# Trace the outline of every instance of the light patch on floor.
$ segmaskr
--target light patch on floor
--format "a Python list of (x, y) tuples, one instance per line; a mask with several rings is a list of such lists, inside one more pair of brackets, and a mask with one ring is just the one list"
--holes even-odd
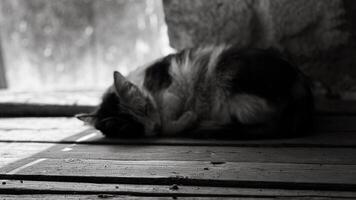
[(53, 143), (52, 144), (46, 143), (1, 143), (0, 148), (0, 168), (5, 167), (5, 166), (23, 159), (33, 156), (38, 153), (46, 150), (55, 145), (57, 144)]

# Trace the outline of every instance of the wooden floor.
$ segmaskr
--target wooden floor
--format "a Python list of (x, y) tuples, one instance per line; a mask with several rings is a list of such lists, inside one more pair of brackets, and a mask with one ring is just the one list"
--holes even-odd
[(356, 117), (349, 113), (345, 115), (323, 115), (317, 117), (317, 133), (306, 137), (292, 139), (229, 141), (181, 139), (170, 139), (110, 140), (103, 138), (101, 134), (85, 126), (75, 118), (0, 118), (0, 199), (169, 199), (319, 199), (356, 199)]

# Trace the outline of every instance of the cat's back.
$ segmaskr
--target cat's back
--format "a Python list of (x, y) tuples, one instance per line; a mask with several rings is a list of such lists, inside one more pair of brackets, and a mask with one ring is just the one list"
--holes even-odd
[(239, 49), (231, 47), (222, 53), (217, 63), (215, 72), (218, 74), (231, 74), (230, 84), (232, 92), (246, 92), (268, 98), (276, 98), (287, 95), (293, 85), (301, 75), (301, 72), (286, 59), (277, 51), (273, 49), (269, 49), (265, 50), (261, 49)]
[(313, 107), (313, 97), (308, 80), (303, 73), (280, 53), (273, 49), (242, 49), (231, 47), (221, 52), (214, 68), (214, 72), (220, 89), (224, 91), (227, 103), (223, 103), (218, 100), (214, 103), (225, 109), (220, 109), (221, 113), (228, 111), (231, 119), (235, 119), (235, 121), (241, 125), (258, 125), (266, 128), (264, 132), (281, 132), (285, 131), (294, 134), (310, 127)]
[[(309, 84), (307, 79), (300, 70), (296, 67), (279, 52), (273, 49), (263, 49), (241, 48), (235, 46), (221, 45), (220, 46), (200, 47), (186, 50), (174, 56), (171, 62), (171, 69), (172, 75), (178, 77), (177, 80), (182, 80), (178, 86), (173, 89), (179, 93), (185, 93), (185, 110), (193, 110), (198, 116), (202, 123), (206, 121), (221, 124), (228, 124), (232, 123), (239, 124), (244, 127), (254, 125), (262, 126), (264, 131), (276, 132), (284, 130), (288, 130), (292, 133), (300, 132), (310, 126), (313, 107), (313, 99)], [(181, 85), (187, 85), (183, 88)]]

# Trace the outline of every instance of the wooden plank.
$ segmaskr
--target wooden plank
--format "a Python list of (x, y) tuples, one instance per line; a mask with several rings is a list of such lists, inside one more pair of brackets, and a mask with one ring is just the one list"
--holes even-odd
[[(336, 116), (328, 116), (322, 115), (315, 117), (315, 132), (328, 132), (332, 131), (343, 132), (356, 132), (356, 116), (348, 116), (344, 115)], [(61, 117), (45, 118), (38, 118), (34, 117), (32, 118), (26, 117), (26, 112), (25, 109), (23, 113), (25, 117), (11, 118), (0, 118), (0, 129), (9, 128), (6, 124), (8, 123), (13, 124), (15, 123), (18, 126), (22, 124), (32, 124), (30, 123), (36, 121), (36, 124), (46, 124), (44, 123), (54, 124), (59, 127), (64, 126), (60, 123), (58, 123), (58, 120), (61, 120)], [(66, 110), (67, 114), (63, 114), (63, 119), (73, 124), (79, 124), (84, 127), (84, 123), (73, 117), (77, 113), (88, 111), (87, 109), (93, 109), (90, 107), (77, 107), (79, 110), (77, 110), (73, 107), (69, 106), (69, 107), (59, 105), (58, 108), (62, 109), (62, 107), (66, 109)], [(51, 109), (55, 109), (56, 105), (52, 108), (51, 107), (52, 105), (45, 106), (39, 105), (36, 108), (35, 104), (36, 110), (44, 109), (49, 111), (47, 116), (57, 116), (55, 115), (51, 115)], [(5, 105), (3, 110), (1, 103), (0, 106), (0, 115), (1, 117), (1, 112), (5, 113), (7, 109), (21, 109), (21, 107), (17, 107), (9, 104)], [(26, 128), (31, 129), (39, 129), (35, 126), (31, 125), (29, 126), (27, 125)], [(9, 117), (14, 117), (18, 115), (18, 113), (16, 113)], [(80, 109), (85, 109), (81, 111)], [(13, 128), (18, 128), (17, 126)]]
[[(77, 120), (73, 120), (73, 118), (0, 118), (0, 141), (13, 142), (21, 141), (22, 142), (49, 142), (47, 143), (62, 141), (62, 140), (74, 142), (79, 138), (86, 134), (87, 127), (83, 126), (82, 122)], [(94, 132), (92, 130), (90, 134)]]
[(79, 128), (83, 128), (83, 123), (77, 119), (64, 117), (54, 117), (52, 118), (0, 118), (0, 130), (35, 130), (33, 131), (42, 130), (63, 129), (68, 129), (74, 131), (75, 131)]
[[(8, 200), (26, 199), (27, 200), (43, 200), (41, 199), (50, 200), (61, 200), (66, 199), (64, 200), (70, 199), (68, 200), (74, 199), (72, 200), (83, 199), (91, 200), (96, 199), (104, 199), (135, 200), (147, 200), (145, 199), (152, 200), (168, 200), (177, 199), (176, 197), (150, 197), (136, 196), (114, 195), (108, 194), (86, 195), (64, 195), (66, 194), (58, 195), (40, 195), (36, 194), (38, 195), (1, 195), (2, 198)], [(193, 197), (195, 198), (189, 197), (180, 197), (179, 199), (182, 200), (180, 199), (187, 200), (185, 199), (202, 200), (220, 199), (229, 200), (256, 200), (256, 198), (242, 197), (226, 197), (228, 198), (222, 197)], [(266, 198), (262, 197), (257, 199), (262, 200), (272, 200), (276, 198)], [(320, 200), (322, 199), (318, 198), (314, 198), (312, 197), (306, 199), (311, 200)], [(321, 200), (326, 200), (332, 199), (334, 198), (324, 198)], [(285, 199), (289, 199), (291, 198), (287, 198)]]
[(1, 91), (0, 89), (0, 97), (1, 95), (0, 103), (14, 103), (31, 105), (32, 104), (55, 105), (70, 105), (91, 106), (95, 106), (100, 103), (101, 97), (104, 91), (96, 90), (82, 90), (48, 91), (11, 91), (7, 90)]
[(27, 143), (23, 144), (19, 143), (0, 143), (0, 168), (2, 168), (11, 164), (17, 163), (19, 161), (26, 158), (31, 157), (50, 148), (50, 147), (54, 146), (54, 144), (50, 144), (46, 143), (47, 144), (39, 143)]
[(69, 159), (43, 159), (38, 162), (20, 170), (16, 170), (16, 173), (7, 174), (3, 170), (0, 179), (14, 179), (46, 181), (63, 181), (78, 182), (130, 184), (160, 184), (168, 185), (175, 184), (200, 186), (239, 187), (269, 188), (292, 189), (346, 190), (351, 191), (356, 191), (356, 165), (302, 164), (276, 163), (225, 162), (193, 161), (123, 161), (101, 160)]
[[(130, 200), (171, 200), (178, 199), (174, 196), (170, 197), (151, 197), (129, 196), (125, 196), (102, 194), (97, 195), (2, 195), (1, 197), (8, 200), (16, 199), (40, 200), (44, 199), (49, 200), (76, 199), (86, 199), (90, 200), (97, 199), (101, 199)], [(290, 197), (261, 197), (262, 198), (250, 197), (179, 197), (180, 200), (216, 200), (220, 199), (227, 200), (270, 200), (282, 199), (291, 200), (345, 200), (350, 198), (342, 198), (336, 197), (338, 198), (325, 197), (319, 198), (321, 197), (296, 197), (298, 198)]]
[[(342, 147), (356, 148), (356, 134), (348, 132), (330, 132), (318, 133), (311, 135), (297, 138), (279, 139), (244, 140), (226, 140), (204, 139), (176, 138), (147, 138), (125, 139), (120, 139), (106, 138), (98, 131), (84, 127), (79, 127), (76, 129), (73, 125), (73, 129), (66, 128), (58, 129), (50, 129), (52, 128), (35, 130), (17, 129), (0, 129), (0, 142), (41, 143), (46, 143), (81, 144), (104, 144), (127, 145), (157, 145), (184, 146), (188, 145), (193, 146), (225, 146), (248, 147)], [(80, 139), (89, 135), (92, 136), (84, 140)]]
[[(188, 144), (193, 145), (245, 145), (249, 146), (266, 145), (282, 145), (297, 146), (301, 145), (312, 146), (356, 146), (356, 134), (345, 132), (331, 133), (327, 132), (321, 133), (317, 133), (307, 136), (299, 138), (268, 140), (237, 140), (233, 141), (213, 140), (203, 140), (183, 138), (171, 138), (149, 139), (149, 138), (129, 140), (105, 139), (103, 137), (97, 130), (92, 129), (85, 132), (88, 134), (97, 133), (97, 135), (89, 140), (78, 142), (81, 143), (89, 143), (116, 144), (138, 144), (171, 145), (184, 145)], [(29, 142), (57, 142), (61, 141), (69, 143), (75, 143), (78, 138), (82, 137), (81, 132), (88, 129), (88, 127), (83, 126), (83, 123), (73, 118), (4, 118), (0, 120), (0, 141)], [(67, 137), (78, 135), (79, 136), (69, 138)]]
[(0, 117), (56, 117), (60, 116), (65, 117), (72, 117), (76, 114), (80, 113), (91, 112), (100, 101), (100, 98), (102, 94), (102, 91), (57, 91), (35, 92), (24, 92), (4, 91), (0, 91), (0, 96), (2, 97), (0, 100)]
[(52, 105), (40, 104), (6, 103), (0, 103), (0, 117), (72, 117), (75, 115), (79, 113), (87, 113), (91, 112), (96, 108), (92, 106), (70, 105), (58, 105), (54, 104)]
[[(2, 118), (0, 121), (0, 141), (7, 142), (40, 142), (45, 143), (49, 142), (70, 143), (82, 143), (105, 144), (158, 145), (185, 145), (204, 146), (208, 145), (213, 146), (271, 146), (276, 147), (281, 146), (288, 147), (294, 147), (298, 146), (303, 147), (356, 147), (356, 133), (350, 128), (346, 128), (347, 131), (327, 132), (319, 132), (306, 136), (297, 138), (279, 139), (249, 140), (225, 140), (203, 139), (179, 138), (146, 138), (126, 140), (124, 139), (105, 139), (102, 134), (98, 131), (85, 126), (79, 120), (72, 118)], [(339, 118), (341, 123), (343, 121), (349, 125), (356, 124), (352, 118)], [(89, 134), (94, 136), (85, 140), (77, 140), (82, 137)], [(333, 124), (333, 120), (325, 120), (323, 124)], [(334, 127), (334, 129), (339, 129), (334, 125), (328, 125)]]
[(172, 185), (147, 185), (125, 184), (106, 184), (84, 183), (62, 182), (27, 181), (19, 180), (5, 180), (3, 185), (0, 185), (0, 193), (3, 194), (88, 194), (99, 194), (101, 193), (115, 195), (148, 196), (158, 196), (167, 197), (171, 196), (182, 197), (248, 197), (252, 198), (271, 197), (325, 197), (356, 198), (356, 192), (338, 191), (299, 190), (274, 189), (254, 188), (219, 187), (187, 186), (179, 185), (176, 189), (172, 189)]
[(30, 143), (65, 143), (63, 144), (72, 143), (79, 143), (83, 141), (77, 140), (89, 134), (95, 134), (92, 132), (88, 133), (85, 129), (82, 129), (82, 131), (74, 131), (66, 129), (57, 129), (49, 130), (45, 129), (39, 130), (23, 130), (19, 129), (21, 130), (0, 130), (0, 142), (7, 142)]
[[(277, 163), (317, 164), (346, 164), (344, 165), (356, 164), (356, 149), (352, 148), (299, 148), (251, 147), (228, 147), (206, 146), (157, 146), (151, 145), (145, 146), (123, 145), (65, 145), (61, 144), (52, 146), (54, 144), (30, 143), (12, 143), (11, 148), (3, 143), (0, 143), (0, 145), (4, 147), (3, 154), (0, 147), (0, 156), (4, 155), (0, 166), (3, 172), (8, 172), (14, 170), (35, 160), (44, 158), (59, 159), (68, 159), (66, 158), (79, 159), (112, 160), (141, 161), (148, 161), (152, 160), (167, 161), (200, 161), (223, 162), (254, 162)], [(29, 151), (23, 151), (24, 148), (29, 148)]]
[(36, 157), (61, 159), (70, 158), (87, 159), (110, 160), (161, 160), (184, 161), (214, 161), (237, 162), (258, 162), (281, 163), (293, 163), (316, 164), (356, 164), (356, 148), (294, 148), (254, 147), (228, 147), (206, 146), (155, 146), (151, 145), (147, 146), (119, 145), (59, 145), (40, 153)]
[(96, 136), (89, 139), (80, 143), (97, 144), (103, 144), (132, 145), (167, 145), (184, 146), (188, 145), (193, 146), (225, 146), (248, 147), (352, 147), (352, 148), (356, 147), (356, 134), (352, 133), (344, 132), (335, 132), (331, 133), (327, 132), (318, 133), (307, 136), (297, 138), (279, 139), (266, 139), (244, 140), (226, 140), (204, 139), (175, 138), (154, 138), (122, 139), (104, 138), (101, 134), (97, 134)]
[[(86, 199), (90, 200), (97, 199), (104, 199), (135, 200), (170, 200), (179, 199), (174, 196), (170, 197), (153, 197), (131, 196), (126, 196), (106, 194), (99, 194), (95, 195), (2, 195), (3, 198), (9, 200), (17, 199), (40, 200), (44, 199), (49, 200), (75, 199)], [(350, 198), (343, 198), (339, 197), (335, 198), (331, 197), (293, 197), (257, 197), (259, 198), (253, 197), (200, 197), (179, 197), (180, 200), (216, 200), (220, 199), (227, 200), (270, 200), (282, 199), (291, 200), (345, 200)]]

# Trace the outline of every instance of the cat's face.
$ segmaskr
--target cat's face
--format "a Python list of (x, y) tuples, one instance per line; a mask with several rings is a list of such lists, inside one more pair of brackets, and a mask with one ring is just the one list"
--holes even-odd
[(90, 124), (100, 131), (105, 135), (109, 137), (127, 137), (144, 136), (142, 135), (151, 136), (157, 134), (161, 125), (159, 113), (157, 108), (151, 96), (138, 88), (137, 86), (130, 82), (118, 72), (114, 72), (114, 84), (105, 94), (102, 102), (97, 109), (97, 110), (90, 114), (81, 114), (77, 115), (77, 118)]

